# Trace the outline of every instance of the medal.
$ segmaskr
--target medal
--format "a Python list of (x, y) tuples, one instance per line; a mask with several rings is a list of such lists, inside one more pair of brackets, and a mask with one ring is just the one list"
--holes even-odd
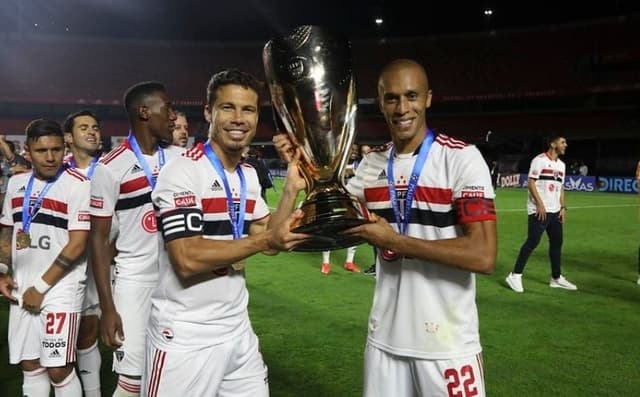
[(21, 230), (19, 230), (16, 235), (16, 248), (19, 250), (24, 249), (29, 247), (31, 243), (31, 238), (29, 233)]
[(381, 255), (384, 260), (389, 262), (394, 261), (398, 259), (398, 254), (395, 252), (391, 250), (385, 249), (386, 250), (381, 250)]

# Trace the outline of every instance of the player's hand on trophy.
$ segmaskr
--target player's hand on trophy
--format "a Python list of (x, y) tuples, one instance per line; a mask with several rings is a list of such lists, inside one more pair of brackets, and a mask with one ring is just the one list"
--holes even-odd
[(385, 249), (398, 249), (395, 246), (396, 238), (400, 236), (385, 219), (373, 213), (369, 213), (368, 223), (363, 224), (343, 231), (342, 233), (361, 238), (365, 240), (370, 244), (378, 248)]
[(0, 274), (0, 292), (4, 297), (13, 302), (17, 302), (17, 298), (12, 294), (12, 290), (17, 289), (17, 284), (10, 275), (4, 274)]
[(299, 168), (299, 164), (301, 155), (301, 151), (300, 148), (295, 148), (292, 154), (288, 163), (286, 179), (284, 189), (292, 189), (292, 193), (296, 194), (300, 191), (308, 188), (306, 181), (303, 176)]
[(281, 133), (273, 136), (272, 141), (277, 152), (280, 158), (287, 163), (290, 163), (293, 158), (295, 154), (296, 150), (295, 146), (287, 134)]
[(298, 209), (291, 214), (282, 224), (274, 226), (273, 228), (268, 231), (270, 234), (268, 242), (269, 247), (271, 250), (284, 251), (290, 251), (298, 245), (307, 241), (311, 238), (311, 235), (302, 233), (295, 233), (290, 230), (295, 228), (304, 215), (302, 211)]
[(39, 313), (41, 309), (41, 305), (45, 295), (40, 293), (32, 286), (25, 291), (23, 295), (23, 308), (27, 311), (34, 313)]
[(115, 310), (103, 311), (101, 317), (101, 335), (103, 343), (110, 348), (118, 348), (123, 344), (124, 338), (124, 334), (120, 315)]

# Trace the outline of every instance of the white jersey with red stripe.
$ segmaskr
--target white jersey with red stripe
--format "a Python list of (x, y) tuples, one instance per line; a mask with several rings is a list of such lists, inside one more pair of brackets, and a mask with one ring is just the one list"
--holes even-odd
[[(481, 352), (476, 303), (475, 277), (473, 273), (437, 263), (408, 258), (386, 261), (379, 252), (377, 259), (377, 283), (369, 323), (368, 342), (380, 349), (399, 356), (437, 360), (468, 356)], [(441, 134), (436, 137), (420, 174), (412, 203), (407, 235), (424, 240), (450, 239), (462, 236), (462, 224), (496, 219), (493, 201), (495, 197), (488, 168), (478, 149), (463, 142)], [(399, 230), (393, 211), (387, 176), (387, 170), (391, 144), (377, 151), (371, 151), (364, 159), (346, 188), (365, 203), (370, 211), (386, 219), (395, 230)], [(417, 155), (418, 150), (412, 154), (397, 154), (392, 165), (399, 208), (403, 209), (410, 178)]]
[[(546, 152), (535, 157), (531, 162), (528, 177), (535, 180), (535, 185), (539, 195), (543, 202), (547, 213), (552, 213), (559, 212), (561, 208), (561, 203), (560, 199), (564, 183), (566, 167), (564, 162), (558, 158), (555, 160), (551, 159)], [(528, 196), (527, 211), (529, 215), (537, 213), (536, 202), (529, 191)]]
[[(177, 277), (167, 254), (164, 250), (160, 256), (160, 281), (152, 297), (151, 320), (147, 335), (153, 339), (156, 346), (170, 348), (184, 348), (204, 345), (209, 346), (222, 343), (247, 330), (250, 325), (247, 309), (248, 295), (243, 272), (234, 270), (231, 266), (198, 277), (198, 282), (189, 285)], [(166, 166), (159, 175), (157, 186), (152, 195), (154, 205), (158, 208), (162, 233), (166, 243), (175, 239), (201, 235), (204, 239), (233, 240), (230, 216), (227, 207), (227, 198), (223, 181), (204, 153), (202, 143), (187, 151), (183, 155)], [(269, 208), (261, 196), (261, 189), (255, 168), (245, 163), (241, 164), (247, 187), (243, 236), (247, 236), (251, 222), (265, 218), (269, 215)], [(233, 200), (238, 210), (240, 201), (240, 180), (237, 171), (230, 173), (225, 171), (229, 186), (233, 193)]]
[[(91, 198), (90, 205), (91, 215), (97, 217), (116, 217), (119, 226), (119, 234), (116, 241), (115, 274), (116, 279), (128, 280), (152, 286), (157, 282), (158, 272), (158, 253), (162, 248), (157, 231), (156, 217), (151, 201), (151, 188), (143, 167), (138, 161), (126, 140), (122, 145), (112, 151), (101, 159), (95, 169), (91, 184)], [(155, 178), (160, 171), (159, 150), (153, 155), (143, 155)], [(173, 145), (163, 149), (166, 164), (183, 151)]]
[[(12, 258), (13, 276), (18, 286), (16, 293), (22, 295), (47, 270), (69, 241), (69, 231), (88, 231), (90, 227), (89, 202), (90, 182), (85, 176), (73, 169), (66, 169), (51, 186), (44, 196), (40, 208), (31, 221), (29, 232), (31, 242), (28, 248), (17, 249), (16, 240), (17, 231), (22, 229), (22, 212), (25, 190), (32, 173), (17, 174), (10, 179), (0, 221), (3, 226), (13, 227), (12, 244)], [(82, 257), (65, 276), (54, 285), (45, 295), (42, 308), (49, 312), (60, 311), (72, 312), (80, 311), (86, 282), (86, 257)], [(46, 186), (46, 181), (35, 178), (31, 193), (31, 202), (35, 201), (41, 190)]]

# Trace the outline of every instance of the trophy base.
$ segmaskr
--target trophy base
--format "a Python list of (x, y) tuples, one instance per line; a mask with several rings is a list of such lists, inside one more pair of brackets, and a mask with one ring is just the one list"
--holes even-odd
[(364, 239), (340, 233), (345, 230), (363, 224), (367, 222), (367, 210), (354, 198), (341, 192), (322, 192), (317, 194), (310, 200), (304, 201), (300, 208), (305, 215), (299, 225), (292, 230), (297, 233), (303, 233), (313, 235), (312, 239), (293, 249), (298, 252), (316, 252), (346, 248), (364, 243)]

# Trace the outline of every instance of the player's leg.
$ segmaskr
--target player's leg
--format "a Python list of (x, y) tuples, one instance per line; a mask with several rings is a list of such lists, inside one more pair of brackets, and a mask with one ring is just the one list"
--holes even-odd
[(559, 221), (558, 214), (548, 214), (549, 220), (546, 231), (549, 239), (549, 255), (551, 266), (551, 276), (555, 279), (559, 278), (562, 273), (561, 270), (561, 250), (563, 242), (563, 232), (562, 223)]
[(344, 268), (348, 271), (359, 273), (361, 272), (360, 268), (354, 263), (354, 259), (357, 248), (357, 246), (352, 246), (347, 249), (347, 254), (346, 259), (344, 264)]
[(11, 304), (9, 309), (8, 338), (9, 356), (11, 364), (19, 364), (23, 373), (22, 395), (29, 397), (48, 397), (50, 390), (50, 380), (46, 369), (41, 366), (39, 361), (40, 353), (40, 320), (38, 315), (31, 314), (15, 304)]
[(234, 339), (234, 347), (230, 354), (226, 372), (217, 395), (219, 397), (269, 397), (268, 371), (260, 352), (258, 339), (253, 330), (249, 329), (242, 335)]
[(442, 397), (459, 396), (465, 396), (486, 397), (483, 369), (482, 358), (481, 354), (471, 356), (450, 360), (413, 360), (412, 365), (412, 370), (417, 391), (416, 396)]
[(145, 344), (145, 333), (150, 311), (150, 298), (154, 287), (129, 282), (117, 281), (114, 286), (113, 293), (115, 306), (122, 320), (124, 336), (123, 344), (114, 352), (113, 369), (118, 375), (117, 387), (113, 395), (115, 397), (135, 397), (140, 395), (141, 378), (144, 366)]
[(101, 356), (98, 346), (97, 338), (99, 327), (99, 319), (98, 315), (84, 315), (89, 312), (83, 312), (81, 317), (78, 341), (77, 361), (83, 390), (85, 397), (100, 397), (100, 378)]
[(41, 339), (40, 362), (42, 366), (46, 368), (55, 392), (56, 397), (82, 397), (82, 390), (80, 380), (75, 372), (74, 365), (76, 358), (77, 337), (79, 328), (79, 313), (59, 311), (44, 311), (40, 313), (41, 331)]
[[(528, 216), (528, 235), (519, 252), (516, 262), (514, 266), (513, 273), (518, 274), (522, 274), (527, 261), (529, 257), (540, 241), (541, 237), (545, 230), (548, 222), (538, 220), (535, 214), (533, 214)], [(547, 220), (549, 215), (547, 214)]]
[(225, 372), (229, 355), (232, 350), (233, 343), (229, 342), (210, 347), (194, 350), (181, 350), (167, 351), (156, 346), (150, 337), (146, 340), (146, 355), (141, 393), (141, 397), (157, 397), (216, 396)]
[(325, 275), (330, 273), (331, 266), (330, 263), (330, 257), (331, 251), (327, 250), (322, 252), (322, 258), (321, 273), (325, 274)]
[(367, 343), (365, 348), (364, 369), (364, 380), (363, 397), (413, 396), (415, 395), (415, 391), (412, 378), (410, 361), (404, 358), (387, 353)]

